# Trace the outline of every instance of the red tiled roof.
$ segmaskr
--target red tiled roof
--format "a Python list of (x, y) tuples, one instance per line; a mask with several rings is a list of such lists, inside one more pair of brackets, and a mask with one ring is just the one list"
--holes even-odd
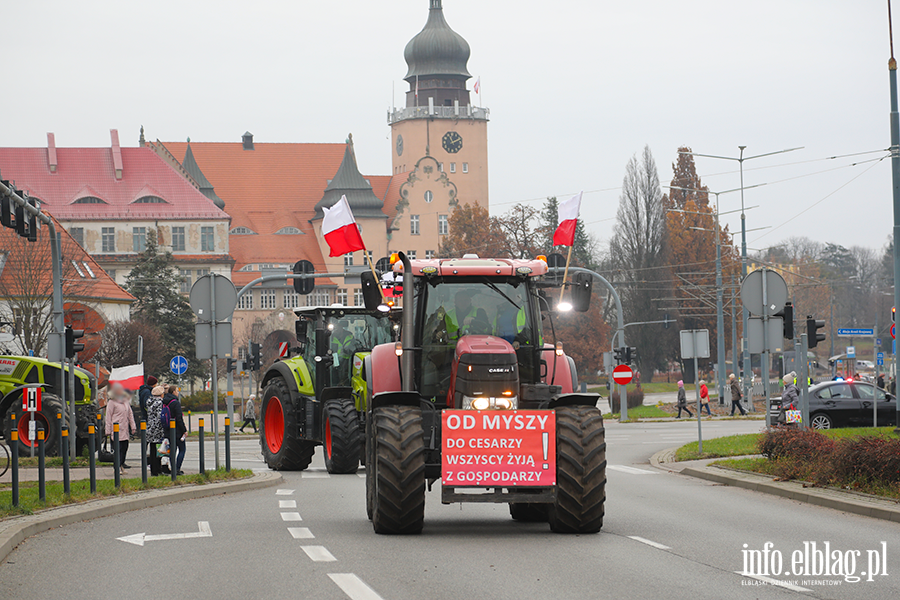
[[(49, 229), (45, 226), (40, 230), (38, 242), (30, 242), (16, 234), (12, 229), (0, 227), (0, 246), (7, 254), (0, 276), (0, 296), (18, 296), (50, 293), (52, 276), (50, 258)], [(70, 235), (54, 217), (55, 228), (60, 235), (63, 259), (63, 294), (65, 299), (94, 299), (102, 301), (133, 302), (136, 298), (119, 286)], [(30, 273), (28, 267), (34, 269)], [(72, 263), (77, 263), (77, 269)]]
[[(0, 148), (0, 175), (43, 201), (44, 208), (61, 220), (101, 220), (122, 219), (145, 220), (165, 219), (228, 220), (228, 216), (150, 148), (120, 148), (121, 158), (122, 180), (117, 180), (115, 175), (116, 161), (112, 148), (56, 148), (57, 172), (50, 172), (48, 148)], [(85, 196), (96, 196), (107, 204), (73, 204), (75, 200)], [(160, 196), (166, 203), (149, 203), (133, 204), (136, 199), (148, 195)]]

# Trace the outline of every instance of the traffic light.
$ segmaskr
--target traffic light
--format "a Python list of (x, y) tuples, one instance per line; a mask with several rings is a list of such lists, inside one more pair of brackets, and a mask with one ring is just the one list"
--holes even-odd
[(622, 347), (618, 347), (613, 349), (614, 360), (618, 364), (625, 364), (625, 358), (626, 348)]
[(232, 372), (236, 370), (236, 365), (237, 361), (235, 359), (231, 358), (227, 358), (226, 361), (226, 374)]
[(815, 348), (819, 342), (824, 341), (826, 337), (825, 333), (818, 333), (818, 329), (825, 328), (825, 321), (815, 319), (811, 316), (807, 316), (807, 323), (808, 348)]
[(65, 326), (65, 358), (74, 358), (76, 354), (84, 349), (84, 344), (75, 342), (76, 339), (81, 339), (84, 335), (84, 330), (76, 330), (69, 326)]
[(896, 307), (892, 307), (892, 311), (891, 315), (892, 319), (892, 323), (895, 323), (896, 321)]
[(624, 364), (631, 364), (633, 360), (637, 360), (637, 351), (636, 347), (625, 347), (624, 350)]
[[(0, 223), (5, 227), (11, 228), (14, 227), (14, 222), (13, 218), (14, 210), (12, 205), (13, 203), (12, 199), (4, 193), (0, 198)], [(9, 187), (9, 181), (3, 180), (2, 184)]]
[(774, 316), (783, 318), (783, 338), (789, 340), (793, 340), (794, 336), (793, 317), (793, 307), (791, 302), (786, 302), (781, 311), (777, 312)]
[[(315, 279), (310, 277), (311, 278), (293, 279), (293, 286), (296, 292), (303, 295), (307, 295), (312, 292), (315, 286)], [(309, 260), (299, 260), (293, 265), (293, 274), (310, 274), (314, 273), (314, 266)]]
[(258, 343), (250, 342), (249, 347), (249, 354), (247, 358), (247, 362), (249, 363), (249, 370), (254, 371), (260, 370), (260, 344)]
[[(37, 242), (37, 235), (40, 225), (40, 221), (35, 214), (28, 213), (27, 220), (27, 240), (31, 242)], [(27, 202), (34, 208), (40, 209), (38, 198), (28, 198)]]

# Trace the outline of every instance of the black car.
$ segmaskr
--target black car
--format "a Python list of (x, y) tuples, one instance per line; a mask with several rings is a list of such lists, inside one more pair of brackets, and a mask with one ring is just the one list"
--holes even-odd
[[(842, 427), (873, 426), (873, 399), (877, 398), (878, 426), (896, 425), (897, 418), (895, 397), (870, 383), (854, 381), (827, 381), (809, 388), (809, 410), (811, 426), (816, 429), (826, 429)], [(781, 408), (781, 399), (773, 399), (771, 403), (771, 414), (778, 415)], [(795, 404), (795, 408), (799, 410), (799, 405)]]

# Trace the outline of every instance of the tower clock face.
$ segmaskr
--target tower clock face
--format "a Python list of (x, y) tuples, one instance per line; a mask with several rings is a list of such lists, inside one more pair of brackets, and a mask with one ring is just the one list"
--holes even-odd
[(442, 139), (442, 146), (445, 151), (452, 154), (459, 152), (463, 145), (463, 140), (461, 135), (454, 131), (450, 131), (445, 133)]
[(401, 156), (403, 152), (403, 140), (402, 135), (398, 135), (396, 141), (396, 151), (398, 156)]

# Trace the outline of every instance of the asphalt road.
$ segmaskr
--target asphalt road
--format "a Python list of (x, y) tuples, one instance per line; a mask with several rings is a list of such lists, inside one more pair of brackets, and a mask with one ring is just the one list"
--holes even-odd
[[(424, 533), (416, 537), (375, 536), (365, 515), (364, 479), (358, 475), (327, 476), (318, 455), (311, 471), (285, 474), (285, 484), (275, 488), (180, 503), (77, 524), (29, 538), (0, 565), (0, 598), (40, 597), (95, 598), (121, 594), (136, 598), (244, 598), (253, 596), (369, 600), (489, 598), (519, 600), (523, 598), (774, 598), (803, 596), (847, 599), (900, 597), (900, 525), (875, 520), (655, 470), (646, 462), (652, 453), (696, 438), (696, 421), (635, 424), (608, 423), (608, 497), (604, 529), (597, 535), (570, 536), (551, 534), (546, 524), (513, 523), (505, 505), (441, 505), (437, 489), (428, 495)], [(886, 574), (852, 583), (843, 577), (783, 576), (771, 578), (782, 586), (743, 576), (745, 550), (762, 550), (767, 541), (783, 558), (782, 569), (792, 569), (792, 553), (811, 541), (841, 551), (840, 564), (856, 572), (868, 571), (866, 550), (880, 550), (886, 541)], [(759, 421), (704, 421), (704, 438), (759, 430)], [(251, 440), (236, 442), (236, 465), (261, 467)], [(197, 538), (146, 540), (143, 547), (115, 539), (136, 534), (158, 535), (197, 532)], [(212, 537), (199, 537), (200, 522), (208, 523)], [(849, 563), (853, 550), (862, 552), (855, 565)]]

